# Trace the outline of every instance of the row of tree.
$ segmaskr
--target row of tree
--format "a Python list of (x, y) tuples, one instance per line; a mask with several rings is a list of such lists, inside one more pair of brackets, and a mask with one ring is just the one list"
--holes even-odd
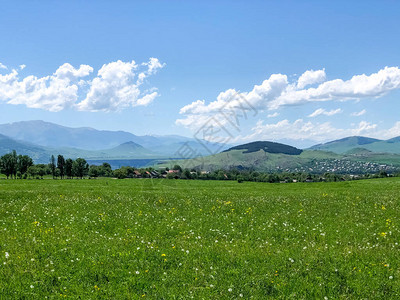
[(3, 155), (0, 159), (0, 165), (1, 173), (5, 175), (8, 179), (9, 177), (14, 178), (20, 177), (27, 173), (28, 169), (33, 166), (33, 161), (29, 156), (25, 155), (17, 155), (16, 151), (15, 150), (10, 153)]
[[(88, 165), (85, 159), (81, 158), (73, 159), (65, 159), (62, 155), (58, 155), (56, 160), (55, 156), (51, 156), (49, 164), (34, 164), (32, 159), (26, 155), (17, 155), (16, 151), (13, 151), (0, 157), (0, 172), (8, 178), (42, 178), (46, 175), (50, 175), (54, 178), (82, 178), (88, 175), (90, 178), (103, 177), (115, 177), (119, 179), (130, 178), (156, 178), (179, 179), (218, 180), (236, 180), (239, 182), (248, 181), (277, 183), (278, 182), (299, 182), (338, 181), (382, 177), (387, 177), (388, 175), (384, 170), (377, 174), (351, 175), (344, 175), (333, 173), (318, 174), (300, 173), (266, 173), (248, 170), (219, 170), (208, 172), (192, 169), (182, 169), (180, 165), (175, 165), (171, 170), (167, 168), (156, 171), (154, 168), (145, 168), (137, 169), (133, 167), (122, 167), (113, 171), (109, 163), (104, 163), (101, 165)], [(393, 176), (400, 176), (400, 174), (396, 174)]]
[(52, 155), (49, 164), (34, 164), (32, 158), (26, 155), (17, 155), (16, 151), (11, 152), (0, 157), (0, 173), (4, 174), (7, 178), (35, 178), (39, 177), (43, 178), (46, 175), (52, 175), (53, 178), (75, 178), (73, 177), (82, 178), (88, 175), (93, 177), (102, 176), (112, 176), (112, 171), (111, 166), (107, 163), (105, 163), (101, 166), (89, 166), (85, 159), (82, 158), (78, 158), (74, 160), (69, 158), (65, 159), (62, 155), (58, 155), (57, 159)]

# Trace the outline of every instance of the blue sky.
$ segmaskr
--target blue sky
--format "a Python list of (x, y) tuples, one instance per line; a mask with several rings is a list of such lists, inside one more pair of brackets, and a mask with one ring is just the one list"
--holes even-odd
[[(0, 123), (39, 119), (73, 127), (90, 126), (98, 129), (123, 130), (139, 135), (150, 134), (176, 134), (192, 136), (211, 118), (215, 117), (231, 134), (233, 142), (261, 140), (287, 141), (294, 145), (302, 146), (351, 135), (359, 135), (388, 138), (400, 135), (400, 73), (399, 67), (400, 31), (400, 2), (396, 1), (42, 1), (1, 1), (0, 34)], [(220, 114), (222, 108), (230, 107), (231, 112), (241, 98), (258, 113), (245, 115), (233, 129)]]

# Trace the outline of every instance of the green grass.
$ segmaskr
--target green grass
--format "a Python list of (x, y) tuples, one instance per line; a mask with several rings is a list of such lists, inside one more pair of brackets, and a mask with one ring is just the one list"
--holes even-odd
[(334, 183), (288, 184), (244, 183), (229, 181), (131, 180), (100, 179), (96, 180), (0, 180), (0, 299), (80, 298), (85, 299), (184, 299), (188, 298), (205, 299), (273, 298), (314, 299), (333, 298), (354, 299), (367, 298), (394, 299), (400, 296), (399, 210), (400, 200), (400, 180), (396, 178)]

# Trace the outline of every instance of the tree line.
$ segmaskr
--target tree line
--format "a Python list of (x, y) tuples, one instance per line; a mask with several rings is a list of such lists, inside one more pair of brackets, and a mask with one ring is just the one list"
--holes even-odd
[(10, 153), (4, 155), (0, 157), (0, 173), (5, 175), (7, 179), (10, 178), (18, 179), (37, 178), (42, 178), (46, 175), (51, 175), (54, 179), (58, 178), (62, 179), (67, 178), (82, 178), (86, 176), (96, 177), (100, 176), (107, 177), (114, 176), (110, 165), (107, 162), (100, 166), (94, 166), (96, 165), (89, 166), (86, 160), (82, 158), (78, 158), (74, 160), (69, 158), (65, 159), (62, 155), (58, 155), (56, 160), (54, 155), (51, 156), (49, 164), (34, 164), (32, 158), (27, 155), (17, 155), (15, 150)]
[[(70, 158), (66, 159), (61, 155), (55, 156), (51, 156), (49, 164), (34, 164), (32, 158), (27, 155), (17, 155), (15, 150), (10, 153), (4, 155), (0, 157), (0, 173), (5, 175), (7, 178), (22, 179), (33, 178), (42, 179), (46, 175), (50, 175), (54, 179), (58, 178), (63, 179), (82, 178), (88, 176), (89, 178), (104, 177), (115, 177), (119, 179), (130, 178), (152, 178), (210, 180), (234, 180), (240, 183), (246, 181), (277, 183), (302, 182), (341, 181), (372, 178), (385, 177), (389, 176), (384, 170), (376, 174), (368, 174), (356, 175), (329, 173), (319, 174), (313, 174), (301, 172), (293, 173), (288, 172), (272, 173), (266, 173), (253, 170), (240, 170), (236, 169), (226, 170), (217, 170), (210, 172), (194, 169), (184, 169), (180, 166), (176, 165), (171, 168), (164, 168), (157, 170), (151, 167), (147, 168), (137, 168), (126, 166), (112, 171), (111, 165), (107, 163), (100, 165), (89, 165), (86, 160), (82, 158), (78, 158), (74, 160)], [(400, 176), (400, 174), (393, 174), (392, 176)]]

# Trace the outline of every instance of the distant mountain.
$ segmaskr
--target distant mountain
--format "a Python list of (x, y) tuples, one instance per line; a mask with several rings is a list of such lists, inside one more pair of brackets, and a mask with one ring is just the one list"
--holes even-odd
[(29, 155), (31, 157), (36, 161), (49, 161), (49, 152), (45, 148), (32, 144), (15, 140), (1, 134), (0, 135), (0, 156), (11, 152), (16, 149), (17, 154)]
[(87, 127), (77, 128), (71, 128), (43, 121), (25, 121), (21, 122), (0, 125), (0, 134), (2, 134), (17, 140), (28, 141), (42, 146), (56, 148), (64, 147), (77, 148), (87, 150), (93, 150), (106, 149), (114, 147), (125, 142), (132, 141), (136, 142), (138, 137), (130, 133), (121, 131), (102, 131)]
[(388, 140), (381, 140), (377, 139), (358, 136), (352, 136), (354, 137), (349, 137), (338, 140), (333, 141), (326, 143), (313, 146), (308, 149), (316, 150), (329, 151), (340, 154), (347, 153), (352, 150), (356, 148), (362, 148), (369, 151), (376, 153), (391, 153), (400, 154), (400, 137), (396, 137)]
[(24, 121), (0, 125), (0, 133), (16, 140), (25, 141), (45, 147), (54, 148), (70, 148), (94, 151), (113, 148), (128, 142), (132, 142), (151, 150), (151, 152), (159, 156), (172, 157), (177, 157), (177, 152), (188, 143), (192, 149), (200, 154), (209, 154), (209, 152), (216, 152), (220, 149), (222, 145), (210, 145), (206, 148), (200, 143), (194, 139), (175, 135), (159, 136), (138, 136), (128, 132), (122, 131), (114, 131), (98, 130), (86, 127), (76, 128), (72, 128), (42, 121)]
[(364, 149), (366, 144), (367, 145), (375, 142), (379, 142), (381, 140), (377, 139), (359, 136), (353, 136), (351, 137), (347, 137), (342, 139), (336, 140), (322, 144), (320, 144), (310, 147), (309, 149), (313, 150), (332, 151), (330, 152), (340, 153), (344, 153), (354, 148), (359, 148), (357, 147), (363, 146)]
[(262, 150), (265, 152), (270, 153), (284, 154), (293, 155), (298, 155), (302, 153), (302, 150), (291, 146), (279, 143), (266, 141), (255, 141), (257, 142), (253, 142), (233, 147), (226, 150), (223, 152), (227, 152), (233, 150), (247, 150), (242, 153), (249, 153), (256, 152)]
[(392, 138), (386, 141), (389, 143), (395, 143), (400, 142), (400, 136)]
[(140, 158), (150, 157), (155, 158), (160, 156), (153, 152), (134, 142), (130, 141), (122, 144), (118, 146), (107, 150), (103, 150), (103, 152), (107, 154), (107, 156), (109, 156), (121, 158), (127, 158), (142, 157)]
[(365, 144), (365, 148), (369, 150), (374, 152), (385, 153), (395, 153), (400, 154), (400, 137), (396, 137), (389, 140), (384, 141), (380, 141), (366, 145)]

